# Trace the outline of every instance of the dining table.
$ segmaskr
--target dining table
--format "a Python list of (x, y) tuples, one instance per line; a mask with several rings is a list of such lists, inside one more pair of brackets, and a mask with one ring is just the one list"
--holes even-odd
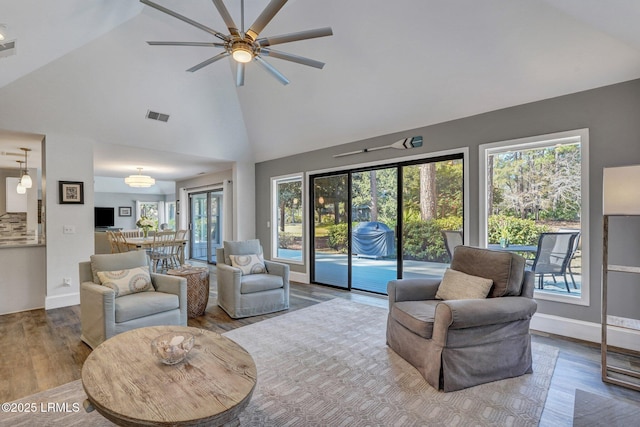
[[(153, 245), (154, 241), (153, 235), (149, 237), (125, 237), (126, 243), (130, 250), (144, 250), (151, 249)], [(179, 253), (179, 257), (180, 265), (183, 265), (185, 262), (184, 255), (185, 251), (182, 249)], [(184, 247), (188, 241), (187, 239), (180, 239), (176, 238), (175, 240), (176, 244), (182, 244)]]
[(486, 247), (492, 250), (512, 252), (521, 253), (526, 257), (524, 258), (529, 258), (533, 257), (537, 253), (538, 247), (537, 245), (520, 245), (510, 244), (506, 246), (503, 246), (499, 244), (490, 244)]

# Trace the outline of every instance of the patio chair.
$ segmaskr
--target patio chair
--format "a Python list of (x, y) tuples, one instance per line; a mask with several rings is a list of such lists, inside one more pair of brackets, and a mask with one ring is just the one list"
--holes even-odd
[(450, 261), (453, 257), (453, 252), (456, 246), (463, 245), (463, 235), (462, 231), (452, 230), (441, 230), (442, 235), (444, 239), (445, 247), (449, 256)]
[(571, 266), (573, 259), (575, 259), (576, 255), (579, 245), (581, 234), (580, 230), (574, 229), (568, 229), (562, 228), (558, 230), (558, 232), (571, 233), (576, 235), (574, 242), (570, 260), (567, 268), (573, 285), (574, 289), (577, 289), (577, 287), (574, 276), (572, 271)]
[(566, 275), (573, 251), (574, 243), (576, 237), (576, 233), (556, 232), (550, 233), (541, 233), (538, 243), (538, 247), (536, 255), (531, 265), (530, 269), (538, 278), (538, 288), (543, 290), (544, 284), (544, 276), (547, 274), (552, 276), (555, 281), (555, 276), (561, 275), (563, 277), (567, 292), (571, 293)]

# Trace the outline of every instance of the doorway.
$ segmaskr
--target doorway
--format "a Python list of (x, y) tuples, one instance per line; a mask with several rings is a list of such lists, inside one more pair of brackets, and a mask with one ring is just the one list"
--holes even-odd
[(190, 258), (214, 264), (216, 263), (216, 249), (222, 245), (223, 238), (222, 233), (223, 189), (216, 189), (216, 190), (194, 193), (189, 194), (190, 218)]
[(386, 294), (387, 283), (391, 280), (403, 278), (440, 278), (450, 263), (450, 257), (446, 249), (443, 231), (455, 230), (464, 235), (464, 200), (463, 153), (435, 158), (415, 160), (401, 163), (314, 175), (310, 175), (310, 190), (311, 282), (335, 287)]

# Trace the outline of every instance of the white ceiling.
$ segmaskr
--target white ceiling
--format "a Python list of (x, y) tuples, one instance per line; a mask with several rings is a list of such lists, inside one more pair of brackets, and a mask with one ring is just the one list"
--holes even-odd
[[(235, 88), (231, 62), (226, 58), (192, 74), (184, 71), (219, 52), (216, 48), (147, 46), (146, 40), (213, 41), (213, 36), (133, 0), (0, 0), (0, 21), (8, 26), (9, 38), (18, 40), (18, 54), (0, 59), (0, 111), (24, 124), (29, 115), (41, 133), (63, 132), (96, 140), (96, 176), (121, 177), (138, 167), (163, 179), (178, 179), (219, 170), (235, 160), (261, 161), (446, 121), (488, 111), (611, 84), (640, 77), (640, 2), (633, 0), (562, 0), (524, 1), (502, 0), (406, 0), (384, 1), (356, 0), (290, 0), (261, 34), (268, 36), (327, 26), (333, 27), (334, 36), (281, 45), (278, 49), (327, 62), (323, 71), (275, 59), (268, 60), (292, 81), (284, 87), (255, 64), (248, 65), (244, 87)], [(225, 33), (226, 29), (210, 0), (154, 0), (164, 6)], [(246, 23), (251, 23), (268, 0), (246, 0)], [(149, 121), (143, 117), (148, 109), (172, 115), (168, 123)], [(226, 0), (227, 6), (238, 21), (239, 0)]]

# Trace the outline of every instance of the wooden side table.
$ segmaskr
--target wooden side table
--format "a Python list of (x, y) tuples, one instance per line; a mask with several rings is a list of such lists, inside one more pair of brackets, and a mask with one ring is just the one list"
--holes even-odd
[(206, 267), (185, 266), (177, 269), (169, 269), (166, 274), (176, 276), (180, 276), (187, 279), (187, 312), (189, 318), (194, 318), (203, 315), (207, 306), (209, 295), (209, 269)]
[[(84, 406), (89, 411), (95, 409), (107, 419), (121, 426), (239, 426), (238, 416), (249, 402), (257, 382), (257, 370), (251, 355), (237, 343), (216, 333), (198, 328), (174, 326), (157, 326), (136, 329), (119, 334), (105, 341), (93, 350), (82, 367), (82, 383), (88, 399)], [(185, 360), (175, 365), (164, 365), (153, 354), (150, 343), (155, 337), (169, 332), (189, 333), (195, 335), (195, 344)]]

